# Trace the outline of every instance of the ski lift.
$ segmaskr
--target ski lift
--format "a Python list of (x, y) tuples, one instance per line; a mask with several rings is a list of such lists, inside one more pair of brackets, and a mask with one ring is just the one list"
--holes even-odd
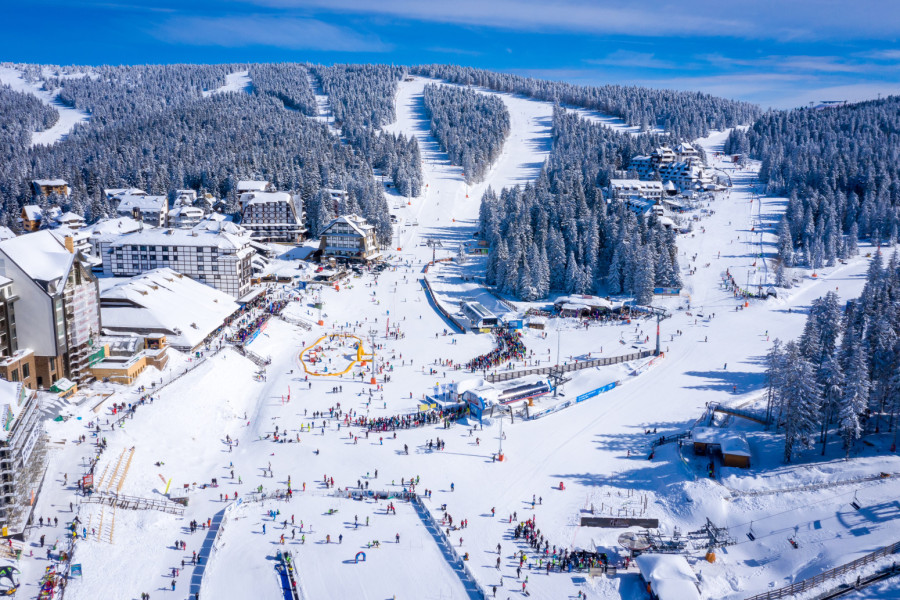
[(750, 541), (755, 541), (756, 537), (753, 531), (752, 525), (753, 523), (751, 522), (749, 531), (746, 534)]
[(799, 547), (798, 542), (793, 538), (788, 538), (788, 540), (791, 545), (794, 549), (798, 549)]
[(858, 511), (861, 510), (861, 506), (858, 499), (857, 494), (859, 492), (854, 492), (854, 497), (850, 504), (854, 509)]

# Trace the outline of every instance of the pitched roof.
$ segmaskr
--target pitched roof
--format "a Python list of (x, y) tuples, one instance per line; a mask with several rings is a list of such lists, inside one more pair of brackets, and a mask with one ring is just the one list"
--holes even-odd
[(22, 207), (25, 214), (25, 218), (32, 221), (36, 220), (40, 220), (42, 217), (42, 210), (39, 206), (35, 205), (26, 205)]
[(136, 208), (142, 211), (160, 211), (167, 207), (168, 202), (166, 196), (137, 195), (133, 194), (124, 194), (118, 197), (120, 201), (116, 210), (120, 213), (126, 212), (130, 213)]
[(327, 225), (323, 231), (323, 234), (336, 224), (341, 223), (348, 224), (355, 232), (364, 237), (367, 231), (375, 228), (367, 222), (364, 218), (354, 214), (350, 215), (345, 215), (335, 218)]
[(46, 230), (23, 235), (0, 242), (0, 251), (16, 264), (32, 279), (43, 284), (45, 289), (52, 291), (48, 284), (65, 279), (70, 271), (75, 258), (56, 237), (51, 231)]
[(104, 327), (119, 330), (142, 330), (153, 329), (171, 332), (169, 342), (174, 346), (192, 348), (201, 343), (205, 337), (222, 325), (225, 319), (240, 307), (231, 296), (226, 293), (182, 275), (169, 268), (159, 268), (115, 284), (101, 292), (101, 314)]

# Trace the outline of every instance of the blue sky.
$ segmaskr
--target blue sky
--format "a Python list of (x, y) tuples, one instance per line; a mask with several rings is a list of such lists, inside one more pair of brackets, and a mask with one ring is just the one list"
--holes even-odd
[(592, 2), (581, 0), (68, 0), (4, 0), (4, 35), (0, 37), (0, 61), (62, 64), (104, 64), (296, 61), (305, 62), (453, 63), (583, 84), (615, 83), (698, 90), (776, 107), (793, 107), (820, 100), (857, 100), (900, 93), (900, 3), (893, 0), (742, 0), (640, 0)]

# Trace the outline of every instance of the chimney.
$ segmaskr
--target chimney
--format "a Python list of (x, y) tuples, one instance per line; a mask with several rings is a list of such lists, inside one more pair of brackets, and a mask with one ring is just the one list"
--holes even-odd
[(73, 236), (66, 236), (64, 239), (64, 243), (65, 247), (69, 252), (73, 254), (75, 253), (74, 242)]

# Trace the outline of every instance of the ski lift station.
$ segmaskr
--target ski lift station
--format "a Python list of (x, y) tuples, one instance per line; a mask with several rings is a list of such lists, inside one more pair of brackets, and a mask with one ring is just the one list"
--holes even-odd
[(694, 445), (694, 454), (703, 456), (721, 452), (723, 467), (750, 468), (751, 454), (749, 444), (743, 435), (728, 429), (713, 427), (694, 427), (691, 435)]
[(635, 560), (642, 578), (646, 584), (648, 592), (653, 599), (660, 600), (700, 600), (699, 581), (684, 556), (673, 554), (640, 554)]
[(473, 330), (486, 332), (498, 325), (498, 317), (478, 302), (464, 302), (461, 306), (462, 313), (469, 321)]
[(553, 391), (553, 387), (547, 379), (532, 376), (524, 378), (520, 378), (505, 384), (492, 384), (485, 382), (470, 388), (460, 394), (461, 399), (468, 404), (471, 413), (474, 417), (479, 419), (494, 406), (510, 406), (520, 402), (531, 402), (534, 398), (545, 395)]

